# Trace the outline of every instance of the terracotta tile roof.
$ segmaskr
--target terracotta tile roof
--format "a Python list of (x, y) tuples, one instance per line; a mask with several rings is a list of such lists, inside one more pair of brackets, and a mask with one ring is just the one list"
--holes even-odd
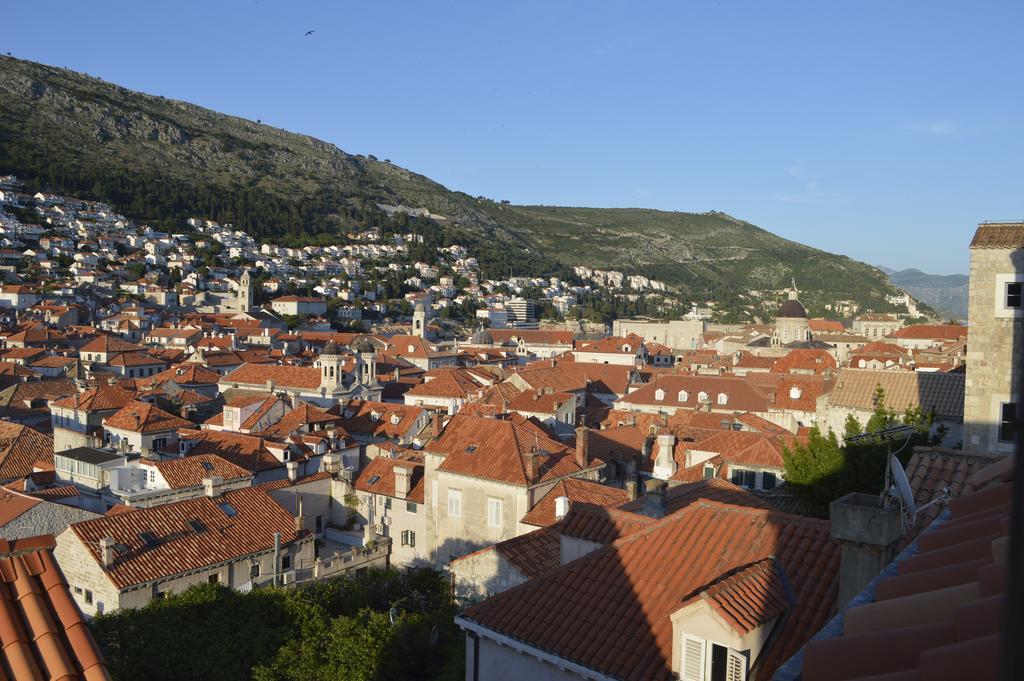
[(539, 394), (535, 391), (522, 391), (513, 399), (507, 405), (508, 410), (520, 412), (554, 414), (565, 404), (576, 400), (576, 396), (572, 393), (558, 392), (543, 392)]
[(342, 418), (341, 423), (346, 432), (371, 436), (377, 438), (388, 438), (392, 439), (416, 434), (411, 431), (424, 412), (421, 407), (363, 400), (353, 400), (337, 408), (337, 410)]
[(156, 384), (171, 380), (180, 385), (216, 385), (221, 379), (221, 375), (200, 365), (193, 363), (173, 365), (164, 371), (154, 375), (152, 379)]
[(773, 363), (771, 371), (775, 373), (781, 373), (786, 374), (794, 372), (807, 371), (820, 374), (837, 369), (837, 362), (828, 351), (815, 349), (794, 349), (784, 356), (778, 359)]
[(1024, 248), (1024, 223), (1004, 223), (979, 225), (969, 248), (1014, 249)]
[(774, 558), (769, 557), (738, 570), (707, 587), (688, 599), (683, 599), (682, 608), (698, 600), (708, 603), (723, 620), (738, 634), (744, 635), (784, 613), (791, 606), (786, 591), (785, 577), (781, 574), (781, 567)]
[[(217, 498), (201, 497), (71, 524), (69, 529), (86, 547), (96, 562), (100, 566), (99, 540), (110, 537), (127, 550), (115, 552), (114, 562), (103, 570), (114, 585), (123, 589), (274, 548), (274, 532), (280, 532), (285, 543), (296, 540), (295, 521), (291, 514), (273, 500), (268, 486), (257, 486), (228, 492)], [(189, 526), (188, 520), (199, 520), (206, 529), (199, 533)], [(148, 545), (139, 535), (145, 532), (152, 533), (157, 540)], [(231, 517), (220, 506), (227, 501), (235, 512)]]
[(127, 391), (117, 386), (107, 385), (77, 393), (55, 401), (52, 406), (73, 409), (86, 412), (93, 412), (119, 409), (134, 401), (133, 393)]
[(965, 375), (955, 373), (929, 373), (841, 368), (829, 398), (830, 406), (841, 406), (874, 411), (873, 401), (877, 387), (881, 386), (885, 391), (885, 404), (887, 408), (902, 412), (908, 408), (919, 407), (926, 411), (933, 409), (940, 418), (963, 420)]
[(900, 339), (931, 339), (938, 340), (956, 340), (967, 337), (968, 327), (959, 325), (912, 325), (901, 328), (888, 337)]
[(640, 531), (656, 523), (656, 519), (629, 511), (602, 507), (590, 504), (577, 503), (559, 525), (559, 532), (565, 536), (603, 544), (607, 544)]
[(192, 428), (192, 423), (144, 402), (131, 402), (103, 420), (104, 427), (140, 433), (149, 433), (176, 430), (182, 428)]
[(667, 681), (674, 677), (671, 665), (674, 631), (669, 617), (680, 608), (682, 599), (714, 584), (732, 572), (773, 556), (792, 587), (794, 600), (778, 631), (758, 659), (759, 677), (770, 678), (779, 664), (805, 643), (834, 613), (838, 582), (839, 547), (829, 540), (828, 523), (703, 500), (530, 582), (501, 593), (467, 609), (460, 618), (609, 676), (628, 680)]
[(220, 382), (227, 385), (234, 384), (254, 385), (263, 388), (270, 382), (276, 386), (295, 388), (316, 389), (320, 387), (321, 381), (320, 370), (314, 367), (298, 367), (292, 366), (246, 363), (230, 372), (221, 378)]
[(569, 347), (573, 344), (574, 336), (573, 332), (565, 331), (533, 330), (522, 329), (490, 329), (486, 332), (490, 334), (496, 345), (502, 345), (508, 343), (517, 338), (522, 339), (529, 345), (559, 345)]
[(806, 681), (837, 681), (847, 679), (908, 679), (994, 681), (999, 678), (998, 665), (1001, 655), (1009, 574), (1008, 538), (1014, 470), (1012, 457), (1006, 457), (968, 476), (964, 484), (972, 491), (949, 502), (949, 510), (892, 563), (872, 590), (865, 590), (841, 616), (841, 623), (809, 643), (803, 651), (802, 678)]
[[(284, 414), (278, 421), (265, 430), (268, 435), (284, 436), (296, 431), (307, 431), (334, 428), (340, 437), (347, 438), (348, 434), (341, 425), (343, 418), (324, 409), (300, 400), (298, 406)], [(260, 409), (242, 425), (247, 427), (251, 420), (255, 425), (257, 415), (261, 417), (265, 411)]]
[(202, 485), (203, 478), (217, 476), (226, 481), (243, 478), (252, 477), (251, 472), (215, 454), (196, 454), (177, 459), (155, 462), (151, 464), (158, 470), (172, 489), (178, 489)]
[(846, 329), (840, 321), (822, 319), (820, 318), (814, 318), (809, 320), (808, 320), (810, 331), (816, 332), (844, 333)]
[(57, 379), (20, 383), (0, 391), (0, 414), (7, 412), (11, 417), (16, 417), (25, 412), (34, 411), (49, 411), (45, 405), (35, 409), (29, 405), (36, 400), (43, 400), (58, 399), (65, 396), (75, 394), (79, 391), (71, 379), (61, 378)]
[(15, 491), (11, 491), (8, 487), (0, 488), (0, 527), (6, 525), (37, 505), (42, 502), (38, 499), (32, 497), (25, 494), (20, 494)]
[(772, 408), (794, 411), (813, 412), (817, 410), (818, 399), (829, 392), (834, 384), (834, 380), (818, 376), (800, 375), (787, 375), (776, 384)]
[(639, 426), (618, 426), (596, 430), (591, 430), (588, 435), (588, 449), (592, 455), (606, 460), (611, 459), (627, 460), (641, 456), (650, 437), (648, 429), (638, 425)]
[(117, 367), (126, 367), (166, 365), (165, 361), (150, 354), (142, 352), (126, 352), (117, 354), (108, 359), (107, 365)]
[(411, 388), (404, 394), (416, 397), (423, 396), (430, 397), (467, 398), (481, 391), (486, 384), (474, 380), (473, 375), (465, 369), (459, 368), (445, 368), (428, 372), (424, 382)]
[(774, 508), (760, 499), (749, 491), (730, 482), (719, 478), (711, 479), (671, 486), (664, 491), (665, 509), (666, 514), (674, 513), (700, 500), (713, 501), (754, 508), (769, 509)]
[(357, 490), (374, 494), (397, 498), (395, 491), (395, 475), (394, 471), (396, 467), (405, 468), (411, 471), (411, 489), (405, 499), (409, 501), (422, 504), (424, 500), (424, 468), (422, 456), (410, 453), (406, 453), (395, 458), (380, 456), (375, 458), (367, 464), (360, 473), (354, 485)]
[[(967, 453), (962, 451), (942, 448), (916, 447), (905, 469), (913, 493), (916, 505), (920, 508), (942, 493), (948, 487), (953, 498), (974, 491), (971, 478), (988, 466), (1005, 460), (1005, 456), (982, 453)], [(916, 527), (927, 527), (941, 511), (943, 507), (937, 504), (930, 507), (920, 514)]]
[[(722, 409), (732, 411), (767, 412), (769, 405), (769, 395), (750, 381), (740, 377), (728, 377), (693, 375), (663, 375), (650, 383), (621, 398), (620, 402), (628, 404), (696, 409), (701, 405), (699, 395), (702, 391), (707, 395), (713, 409)], [(725, 405), (718, 404), (718, 395), (723, 393), (728, 397)], [(657, 400), (657, 390), (664, 390), (664, 399)], [(681, 390), (686, 392), (686, 401), (679, 400)]]
[(536, 530), (496, 544), (493, 549), (504, 558), (526, 577), (530, 579), (536, 578), (544, 575), (558, 567), (560, 559), (560, 538), (557, 528), (541, 528)]
[(0, 629), (3, 633), (3, 647), (0, 657), (5, 679), (50, 679), (66, 681), (107, 681), (111, 678), (87, 624), (69, 592), (68, 585), (52, 554), (55, 545), (53, 536), (42, 536), (12, 541), (0, 540)]
[(105, 353), (109, 354), (127, 352), (134, 352), (143, 349), (136, 344), (124, 341), (116, 337), (105, 335), (100, 335), (79, 348), (79, 353)]
[(642, 338), (634, 334), (624, 337), (611, 336), (595, 341), (574, 341), (574, 353), (591, 353), (626, 354), (635, 355), (644, 344)]
[[(448, 422), (440, 439), (429, 442), (424, 449), (446, 455), (438, 468), (443, 471), (518, 485), (530, 486), (538, 482), (578, 474), (582, 469), (574, 462), (574, 451), (550, 436), (541, 428), (517, 415), (507, 419), (486, 418), (458, 414)], [(533, 452), (537, 452), (534, 479), (529, 479), (527, 471)]]
[(22, 424), (0, 421), (0, 479), (22, 478), (31, 474), (37, 463), (53, 464), (53, 441), (51, 437)]
[(555, 484), (519, 522), (540, 527), (555, 525), (560, 519), (556, 517), (556, 498), (567, 497), (570, 503), (570, 510), (573, 504), (581, 503), (605, 507), (617, 507), (629, 501), (628, 493), (623, 489), (611, 487), (593, 481), (577, 478), (566, 478)]
[(189, 450), (189, 457), (207, 454), (214, 454), (248, 471), (255, 473), (285, 466), (266, 448), (266, 440), (261, 437), (224, 431), (203, 430), (199, 431), (184, 431), (179, 431), (179, 437), (186, 441), (201, 440)]
[(534, 390), (550, 388), (556, 392), (575, 392), (579, 391), (596, 392), (623, 395), (627, 392), (633, 368), (625, 366), (608, 365), (592, 363), (579, 363), (560, 361), (553, 367), (551, 359), (528, 365), (515, 375)]

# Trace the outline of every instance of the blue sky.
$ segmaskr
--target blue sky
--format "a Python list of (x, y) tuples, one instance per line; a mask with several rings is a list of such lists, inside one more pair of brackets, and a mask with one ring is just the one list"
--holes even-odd
[(978, 221), (1024, 218), (1024, 3), (979, 1), (737, 2), (706, 0), (656, 3), (545, 0), (506, 2), (277, 2), (58, 2), (7, 0), (0, 18), (0, 52), (82, 71), (128, 87), (178, 99), (325, 139), (352, 153), (375, 154), (470, 194), (525, 203), (601, 206), (638, 206), (687, 211), (721, 210), (787, 237), (876, 264), (919, 268), (936, 273), (967, 272), (967, 245)]

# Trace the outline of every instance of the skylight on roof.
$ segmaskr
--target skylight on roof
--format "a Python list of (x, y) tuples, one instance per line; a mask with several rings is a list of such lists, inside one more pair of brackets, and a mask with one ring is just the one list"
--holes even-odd
[(191, 519), (187, 521), (187, 525), (197, 534), (206, 531), (206, 527), (201, 520), (195, 519)]
[(207, 461), (202, 461), (201, 464), (204, 469), (204, 470), (209, 471), (208, 472), (213, 470), (213, 467), (211, 463)]
[(382, 477), (378, 475), (373, 475), (368, 481), (368, 485), (372, 485), (379, 481)]
[(157, 537), (151, 532), (146, 531), (138, 534), (139, 539), (147, 546), (155, 546), (158, 542)]
[(470, 445), (466, 447), (466, 452), (470, 453), (474, 453), (477, 449), (477, 445), (473, 444), (475, 445)]
[(228, 517), (232, 517), (236, 515), (237, 511), (229, 502), (223, 502), (217, 505), (223, 513)]

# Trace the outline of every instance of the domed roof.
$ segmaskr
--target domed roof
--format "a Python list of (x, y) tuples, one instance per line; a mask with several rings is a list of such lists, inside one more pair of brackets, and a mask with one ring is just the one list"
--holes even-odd
[(353, 344), (353, 350), (357, 353), (372, 353), (376, 351), (374, 346), (367, 336), (359, 336)]
[(779, 318), (807, 318), (807, 313), (805, 308), (796, 298), (785, 300), (780, 307), (777, 316)]
[(469, 338), (469, 343), (475, 345), (493, 345), (494, 341), (492, 336), (484, 328), (480, 328)]
[(328, 341), (322, 348), (320, 354), (323, 355), (336, 355), (340, 354), (339, 349), (336, 343), (332, 340), (328, 340)]

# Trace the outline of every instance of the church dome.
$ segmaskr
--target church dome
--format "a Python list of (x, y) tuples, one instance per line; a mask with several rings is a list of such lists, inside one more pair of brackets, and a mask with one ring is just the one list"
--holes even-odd
[(796, 298), (786, 300), (781, 304), (777, 316), (779, 318), (807, 318), (807, 313), (805, 308)]
[(353, 343), (353, 350), (357, 353), (371, 353), (375, 352), (375, 348), (371, 341), (365, 336), (361, 336)]
[(322, 348), (320, 354), (323, 355), (336, 355), (341, 354), (337, 345), (333, 340), (329, 340)]
[(484, 328), (480, 328), (469, 338), (469, 343), (475, 345), (494, 345), (493, 337)]

